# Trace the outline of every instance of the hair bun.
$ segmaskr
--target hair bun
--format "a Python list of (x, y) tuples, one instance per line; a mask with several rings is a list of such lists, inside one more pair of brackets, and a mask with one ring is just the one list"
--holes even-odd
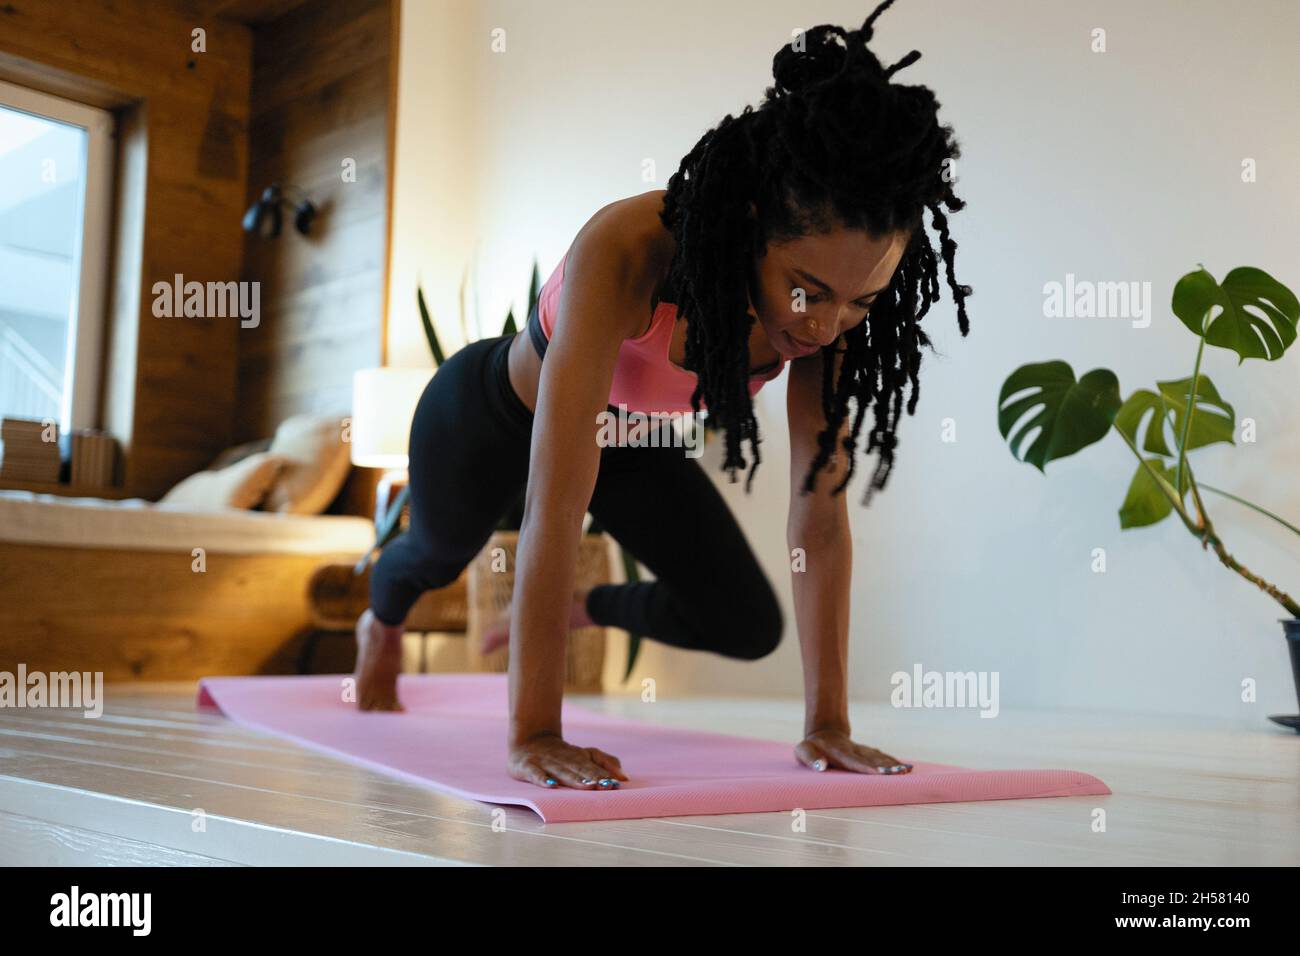
[(805, 92), (812, 88), (826, 83), (845, 73), (852, 72), (860, 78), (864, 76), (877, 83), (887, 83), (889, 74), (866, 45), (871, 34), (868, 28), (846, 32), (842, 27), (825, 24), (804, 31), (781, 48), (774, 57), (772, 71), (775, 84), (767, 92), (769, 99)]
[(777, 95), (802, 92), (811, 86), (826, 81), (841, 71), (847, 58), (848, 44), (843, 29), (832, 25), (819, 25), (802, 32), (781, 48), (774, 57), (772, 71)]

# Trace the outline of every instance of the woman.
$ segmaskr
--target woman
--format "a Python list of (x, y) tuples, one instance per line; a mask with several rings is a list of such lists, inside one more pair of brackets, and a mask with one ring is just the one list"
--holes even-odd
[[(805, 735), (794, 753), (809, 768), (897, 774), (911, 767), (850, 737), (845, 688), (851, 546), (845, 494), (866, 412), (874, 411), (865, 451), (880, 455), (866, 494), (886, 486), (906, 384), (909, 415), (916, 407), (921, 347), (930, 341), (917, 324), (940, 294), (940, 259), (966, 335), (965, 287), (957, 283), (945, 213), (962, 208), (948, 181), (958, 149), (928, 88), (893, 84), (891, 74), (919, 58), (915, 51), (887, 70), (865, 47), (885, 0), (857, 31), (818, 25), (778, 52), (764, 102), (706, 133), (662, 190), (606, 205), (584, 225), (545, 288), (524, 332), (469, 344), (441, 367), (418, 404), (410, 440), (411, 529), (383, 550), (372, 579), (371, 606), (358, 623), (358, 692), (362, 709), (395, 710), (401, 622), (421, 591), (450, 584), (485, 544), (504, 511), (526, 490), (510, 622), (508, 773), (538, 786), (613, 789), (628, 778), (616, 756), (564, 740), (560, 720), (567, 632), (593, 624), (621, 627), (678, 647), (755, 660), (775, 649), (784, 626), (777, 598), (728, 508), (697, 462), (675, 447), (600, 447), (597, 416), (622, 404), (631, 412), (706, 411), (725, 432), (725, 471), (754, 473), (761, 456), (751, 396), (787, 365), (791, 492), (787, 532), (790, 547), (804, 549), (806, 569), (792, 578), (806, 689)], [(587, 511), (653, 573), (656, 580), (574, 592), (576, 555)], [(926, 210), (941, 241), (935, 251), (921, 221)]]

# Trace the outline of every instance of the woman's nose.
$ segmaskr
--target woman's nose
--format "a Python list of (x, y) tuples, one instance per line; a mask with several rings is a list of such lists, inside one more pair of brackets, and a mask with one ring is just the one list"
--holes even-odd
[(835, 342), (839, 335), (838, 324), (809, 316), (804, 324), (809, 336), (823, 347), (828, 346)]

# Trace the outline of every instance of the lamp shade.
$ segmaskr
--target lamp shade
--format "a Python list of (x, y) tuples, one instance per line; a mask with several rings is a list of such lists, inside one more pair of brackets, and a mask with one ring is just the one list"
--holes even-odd
[(430, 369), (384, 367), (357, 370), (354, 374), (352, 403), (351, 462), (358, 467), (401, 469), (408, 466), (409, 433), (416, 405), (432, 374)]

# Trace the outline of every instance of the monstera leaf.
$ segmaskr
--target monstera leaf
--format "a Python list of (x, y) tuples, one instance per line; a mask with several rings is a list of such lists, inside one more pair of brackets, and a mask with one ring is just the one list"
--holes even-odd
[[(1043, 471), (1046, 463), (1072, 454), (1104, 437), (1121, 405), (1118, 380), (1114, 373), (1105, 369), (1094, 369), (1077, 380), (1070, 365), (1062, 360), (1021, 366), (1006, 379), (999, 397), (999, 429), (1010, 445), (1013, 455)], [(1019, 449), (1035, 428), (1040, 429), (1022, 456)], [(1038, 413), (1026, 418), (1027, 414), (1036, 409)], [(1030, 394), (1015, 397), (1028, 389)]]
[[(1144, 420), (1152, 413), (1141, 447), (1154, 454), (1171, 457), (1177, 454), (1176, 448), (1172, 450), (1165, 440), (1165, 425), (1172, 418), (1173, 435), (1181, 436), (1186, 415), (1191, 378), (1157, 383), (1158, 393), (1143, 389), (1137, 391), (1126, 400), (1114, 418), (1114, 424), (1135, 443), (1139, 445), (1139, 431)], [(1187, 451), (1217, 442), (1234, 443), (1235, 414), (1233, 408), (1222, 399), (1208, 377), (1200, 376), (1196, 393), (1196, 405), (1187, 441)]]
[(1278, 359), (1297, 338), (1297, 323), (1300, 318), (1300, 303), (1290, 290), (1262, 270), (1249, 267), (1240, 267), (1230, 271), (1221, 285), (1203, 268), (1183, 276), (1175, 286), (1171, 308), (1188, 328), (1200, 337), (1206, 316), (1217, 305), (1223, 310), (1209, 321), (1203, 333), (1207, 344), (1231, 349), (1239, 355), (1239, 363), (1248, 358)]
[[(1147, 458), (1150, 471), (1140, 463), (1131, 482), (1125, 499), (1119, 511), (1121, 529), (1154, 525), (1173, 513), (1173, 504), (1169, 496), (1174, 494), (1175, 466), (1166, 466), (1161, 458)], [(1185, 469), (1183, 474), (1182, 489), (1184, 496), (1190, 484), (1189, 474)]]

